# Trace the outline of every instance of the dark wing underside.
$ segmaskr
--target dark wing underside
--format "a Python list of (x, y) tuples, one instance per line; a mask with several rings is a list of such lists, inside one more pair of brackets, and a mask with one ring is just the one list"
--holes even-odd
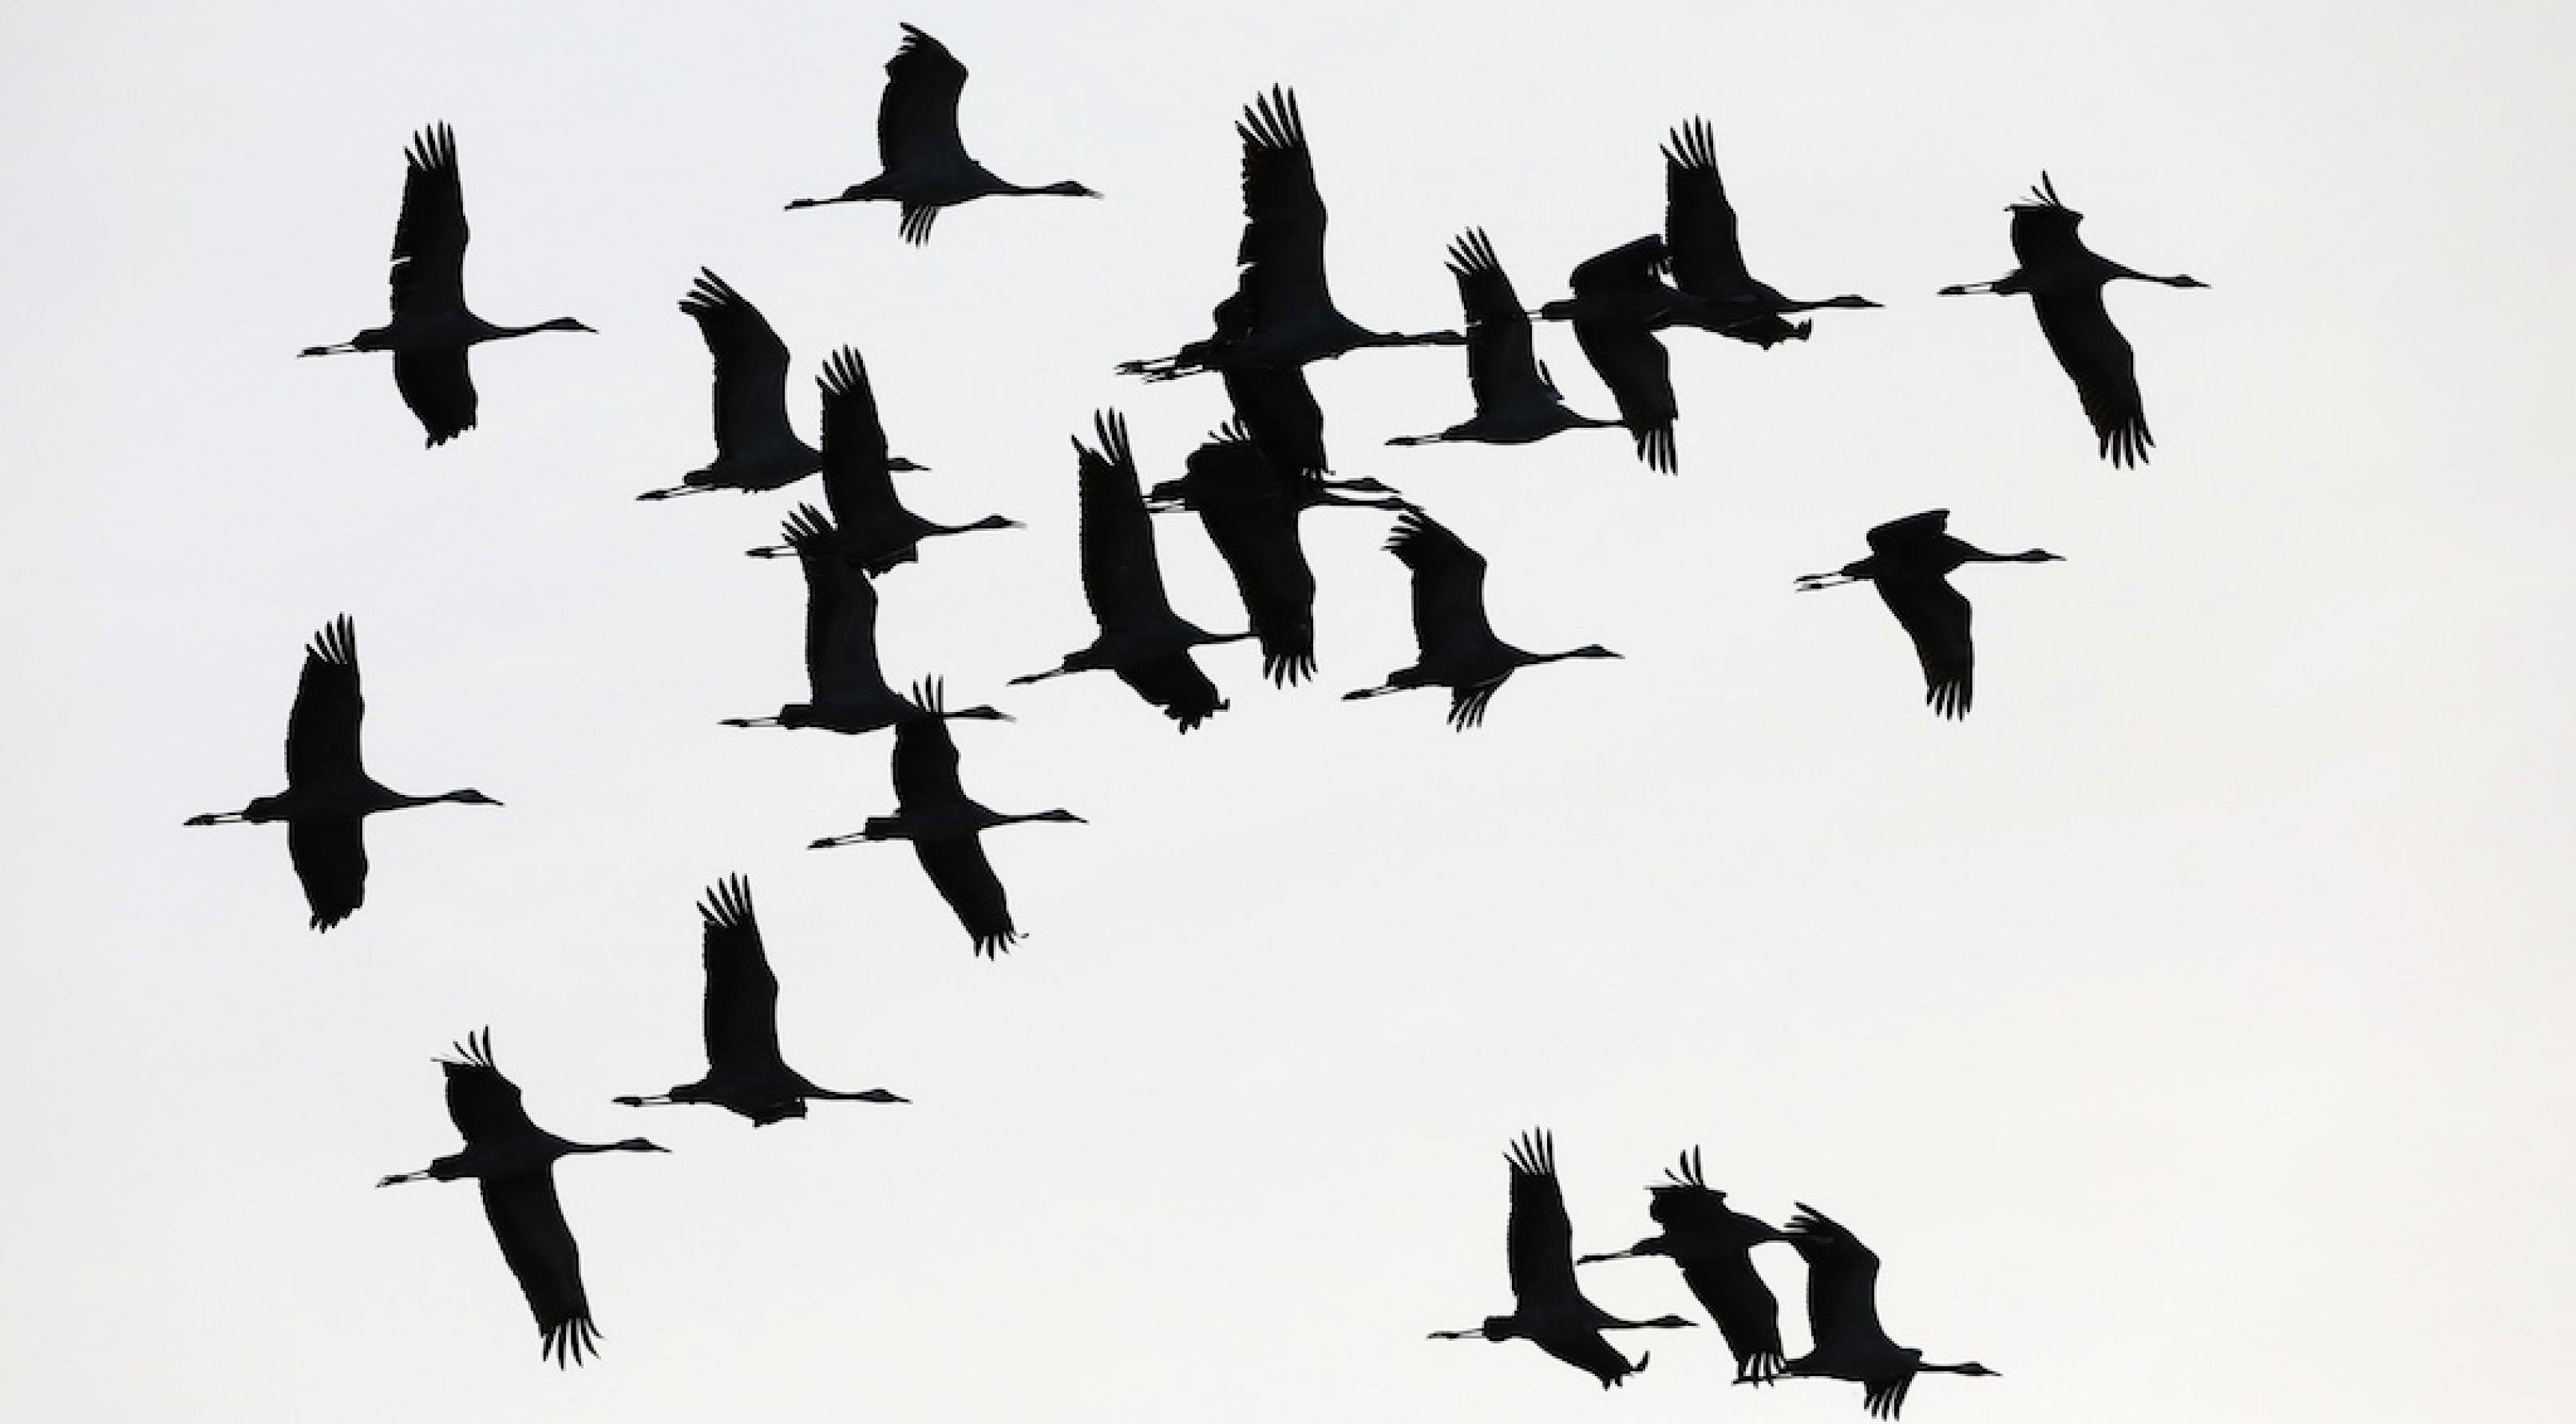
[(2109, 319), (2101, 285), (2085, 285), (2072, 289), (2033, 294), (2033, 303), (2043, 334), (2062, 368), (2076, 386), (2084, 411), (2097, 437), (2099, 453), (2116, 466), (2132, 467), (2144, 461), (2153, 442), (2144, 417), (2142, 397), (2136, 380), (2133, 348)]
[(485, 1210), (506, 1263), (520, 1284), (542, 1333), (541, 1354), (562, 1366), (579, 1363), (596, 1352), (596, 1333), (580, 1278), (577, 1246), (565, 1222), (550, 1169), (480, 1182)]
[(299, 818), (289, 820), (287, 838), (290, 859), (310, 909), (310, 928), (326, 932), (363, 906), (368, 865), (360, 817)]
[(1971, 708), (1973, 687), (1973, 657), (1970, 602), (1940, 578), (1882, 576), (1874, 581), (1880, 596), (1913, 641), (1927, 683), (1926, 702), (1940, 717), (1962, 719)]
[(427, 446), (437, 446), (476, 426), (478, 397), (471, 380), (466, 347), (450, 349), (394, 352), (391, 363), (399, 395), (424, 429)]
[(930, 880), (972, 938), (975, 954), (991, 958), (1008, 949), (1019, 936), (1010, 915), (1004, 890), (983, 849), (978, 835), (938, 840), (915, 840), (916, 857)]

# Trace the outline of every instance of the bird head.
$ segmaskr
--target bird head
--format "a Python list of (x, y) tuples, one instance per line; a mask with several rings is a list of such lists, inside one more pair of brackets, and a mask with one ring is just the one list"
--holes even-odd
[(2017, 561), (2035, 563), (2040, 562), (2065, 561), (2063, 557), (2042, 549), (2033, 548), (2015, 556)]
[(610, 1150), (634, 1152), (650, 1152), (663, 1153), (669, 1150), (642, 1138), (628, 1138), (610, 1145)]
[(575, 331), (596, 334), (596, 330), (575, 319), (568, 317), (560, 317), (543, 323), (536, 329), (551, 331)]
[(442, 799), (453, 803), (498, 806), (503, 804), (496, 799), (470, 787), (447, 793)]
[(1076, 181), (1067, 180), (1046, 186), (1038, 191), (1048, 195), (1099, 198), (1104, 195)]

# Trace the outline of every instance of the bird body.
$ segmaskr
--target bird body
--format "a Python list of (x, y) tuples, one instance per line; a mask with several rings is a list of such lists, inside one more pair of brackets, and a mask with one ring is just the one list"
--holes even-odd
[(1736, 1361), (1738, 1383), (1767, 1383), (1782, 1370), (1784, 1349), (1778, 1327), (1778, 1301), (1749, 1260), (1752, 1246), (1787, 1239), (1777, 1228), (1726, 1207), (1724, 1193), (1706, 1187), (1697, 1148), (1684, 1155), (1663, 1184), (1650, 1187), (1650, 1215), (1664, 1230), (1624, 1251), (1578, 1258), (1577, 1265), (1628, 1257), (1662, 1255), (1676, 1263), (1694, 1297), (1710, 1312)]
[(1344, 694), (1350, 701), (1416, 688), (1442, 686), (1453, 692), (1448, 724), (1462, 731), (1480, 724), (1493, 693), (1518, 669), (1535, 664), (1578, 658), (1616, 658), (1620, 656), (1596, 644), (1555, 653), (1532, 653), (1499, 640), (1490, 627), (1483, 604), (1484, 558), (1451, 532), (1416, 509), (1400, 515), (1387, 547), (1411, 570), (1411, 601), (1419, 657), (1414, 665), (1390, 673), (1383, 685)]
[(2056, 359), (2077, 388), (2083, 409), (2097, 436), (2099, 454), (2117, 467), (2143, 464), (2153, 443), (2136, 378), (2134, 349), (2109, 318), (2102, 291), (2109, 282), (2126, 278), (2182, 288), (2202, 288), (2208, 285), (2190, 276), (2144, 274), (2092, 252), (2077, 234), (2083, 215), (2062, 204), (2046, 172), (2028, 200), (2008, 206), (2017, 269), (1999, 280), (1941, 288), (1940, 294), (2029, 294), (2044, 335)]
[(1092, 643), (1065, 655), (1058, 667), (1011, 679), (1014, 686), (1085, 671), (1108, 670), (1187, 732), (1228, 706), (1189, 653), (1196, 646), (1249, 639), (1254, 633), (1212, 634), (1173, 613), (1164, 587), (1153, 534), (1124, 420), (1114, 411), (1095, 416), (1097, 451), (1077, 441), (1081, 579), (1099, 634)]
[[(1022, 526), (998, 513), (960, 526), (938, 525), (901, 505), (886, 472), (900, 466), (888, 460), (886, 438), (862, 357), (854, 347), (842, 346), (827, 361), (819, 383), (823, 404), (823, 444), (820, 457), (825, 497), (833, 517), (826, 540), (833, 552), (856, 559), (872, 577), (917, 559), (917, 545), (926, 538)], [(746, 551), (757, 558), (799, 552), (793, 539), (787, 544)]]
[(472, 313), (465, 305), (460, 271), (470, 232), (464, 213), (453, 132), (443, 122), (418, 133), (407, 151), (406, 183), (391, 260), (391, 318), (386, 325), (362, 331), (346, 343), (305, 348), (299, 356), (381, 351), (392, 352), (397, 390), (424, 428), (429, 446), (439, 445), (477, 424), (478, 402), (466, 355), (475, 344), (545, 331), (592, 331), (569, 316), (522, 327), (498, 326)]
[(1294, 92), (1276, 86), (1247, 106), (1236, 130), (1242, 141), (1243, 203), (1246, 225), (1238, 247), (1238, 286), (1212, 313), (1215, 331), (1210, 338), (1188, 344), (1172, 357), (1125, 362), (1117, 370), (1157, 381), (1213, 370), (1294, 368), (1368, 347), (1463, 344), (1466, 338), (1453, 331), (1399, 334), (1371, 331), (1343, 315), (1332, 301), (1323, 257), (1328, 213), (1316, 185), (1312, 157)]
[(287, 789), (255, 799), (238, 812), (201, 814), (188, 819), (184, 825), (287, 822), (290, 859), (308, 900), (312, 929), (328, 931), (363, 905), (368, 864), (362, 834), (363, 817), (381, 812), (443, 802), (492, 805), (501, 803), (471, 787), (420, 797), (385, 788), (364, 771), (359, 743), (364, 711), (352, 621), (344, 614), (316, 634), (308, 649), (290, 714), (286, 739)]
[(898, 809), (892, 815), (869, 818), (858, 833), (812, 841), (813, 849), (887, 840), (911, 840), (921, 867), (969, 933), (978, 956), (996, 956), (1019, 938), (1002, 886), (982, 848), (979, 833), (998, 826), (1041, 821), (1080, 823), (1083, 818), (1061, 809), (1021, 814), (997, 813), (966, 796), (958, 779), (958, 751), (946, 727), (936, 686), (916, 687), (915, 699), (932, 715), (898, 724), (891, 768)]
[(1448, 266), (1458, 285), (1466, 326), (1469, 379), (1476, 407), (1472, 418), (1433, 434), (1390, 438), (1389, 445), (1408, 446), (1443, 442), (1530, 443), (1572, 428), (1618, 428), (1620, 421), (1582, 416), (1568, 409), (1544, 366), (1535, 359), (1531, 322), (1483, 229), (1471, 229), (1452, 242)]
[(2060, 562), (2062, 557), (2037, 548), (2010, 555), (1988, 553), (1946, 533), (1947, 510), (1930, 510), (1873, 528), (1866, 537), (1873, 553), (1832, 573), (1802, 576), (1795, 585), (1800, 592), (1869, 580), (1914, 643), (1927, 682), (1926, 701), (1940, 717), (1963, 719), (1972, 705), (1974, 660), (1970, 603), (1946, 582), (1948, 574), (1967, 562)]
[(737, 874), (711, 888), (700, 906), (706, 986), (702, 1026), (709, 1071), (696, 1082), (675, 1086), (662, 1096), (623, 1096), (614, 1100), (629, 1107), (689, 1102), (718, 1105), (761, 1126), (807, 1115), (807, 1099), (900, 1103), (909, 1101), (883, 1089), (843, 1092), (820, 1088), (784, 1062), (779, 1048), (776, 1023), (777, 980), (767, 960), (746, 880)]
[(1647, 1366), (1644, 1356), (1632, 1364), (1602, 1337), (1607, 1329), (1689, 1327), (1692, 1322), (1670, 1315), (1640, 1322), (1613, 1316), (1588, 1300), (1577, 1285), (1571, 1249), (1571, 1228), (1555, 1171), (1551, 1136), (1543, 1130), (1524, 1134), (1506, 1154), (1511, 1176), (1507, 1255), (1515, 1309), (1509, 1314), (1489, 1317), (1475, 1330), (1433, 1332), (1434, 1339), (1530, 1340), (1552, 1357), (1591, 1374), (1607, 1389)]
[(880, 101), (877, 125), (881, 172), (833, 197), (797, 199), (786, 205), (790, 210), (844, 202), (886, 200), (900, 204), (899, 232), (906, 243), (925, 244), (939, 210), (984, 197), (1041, 195), (1099, 197), (1098, 193), (1070, 179), (1031, 188), (1000, 179), (967, 154), (959, 134), (956, 108), (969, 71), (943, 45), (915, 26), (903, 24), (904, 39), (885, 67), (888, 80)]
[(1715, 160), (1713, 132), (1705, 119), (1696, 118), (1672, 131), (1665, 149), (1667, 193), (1666, 240), (1676, 287), (1706, 303), (1675, 313), (1672, 324), (1702, 328), (1767, 348), (1785, 340), (1807, 340), (1813, 322), (1789, 323), (1785, 314), (1832, 308), (1876, 308), (1879, 304), (1850, 293), (1820, 300), (1791, 299), (1750, 275), (1741, 254), (1736, 214), (1725, 193)]
[(1924, 1362), (1921, 1350), (1894, 1345), (1880, 1325), (1875, 1306), (1875, 1287), (1880, 1259), (1846, 1229), (1801, 1202), (1784, 1235), (1807, 1262), (1808, 1302), (1814, 1349), (1784, 1364), (1783, 1376), (1829, 1378), (1863, 1383), (1866, 1413), (1877, 1418), (1896, 1420), (1914, 1377), (1923, 1372), (1943, 1372), (1974, 1376), (1993, 1376), (1997, 1373), (1978, 1363), (1938, 1364)]
[(665, 1151), (643, 1138), (604, 1144), (577, 1144), (536, 1127), (524, 1112), (520, 1090), (493, 1066), (487, 1030), (456, 1045), (457, 1059), (439, 1060), (446, 1076), (447, 1111), (466, 1144), (460, 1152), (436, 1159), (425, 1169), (381, 1178), (379, 1187), (420, 1180), (478, 1179), (488, 1219), (507, 1264), (518, 1279), (541, 1331), (541, 1354), (566, 1367), (596, 1353), (597, 1333), (580, 1277), (577, 1247), (563, 1216), (552, 1175), (553, 1164), (564, 1156), (619, 1151)]
[(933, 714), (926, 706), (891, 690), (883, 677), (876, 646), (877, 593), (853, 556), (842, 551), (832, 526), (810, 506), (800, 506), (784, 524), (784, 533), (799, 557), (807, 588), (806, 659), (810, 701), (784, 704), (775, 718), (725, 718), (724, 725), (747, 727), (821, 728), (851, 736), (934, 715), (965, 719), (1012, 720), (989, 705)]

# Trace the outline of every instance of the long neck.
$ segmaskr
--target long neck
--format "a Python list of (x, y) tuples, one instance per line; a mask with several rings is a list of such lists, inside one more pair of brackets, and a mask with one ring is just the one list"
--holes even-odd
[(1982, 1375), (1990, 1373), (1985, 1367), (1974, 1362), (1967, 1362), (1952, 1364), (1922, 1362), (1915, 1366), (1917, 1372), (1940, 1372), (1973, 1375)]

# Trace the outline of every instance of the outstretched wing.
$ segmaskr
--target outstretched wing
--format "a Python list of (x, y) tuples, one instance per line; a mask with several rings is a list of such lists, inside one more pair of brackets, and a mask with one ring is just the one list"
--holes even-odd
[(1940, 717), (1962, 719), (1970, 710), (1973, 688), (1973, 657), (1970, 602), (1939, 577), (1892, 577), (1883, 575), (1873, 581), (1880, 596), (1914, 643), (1927, 685), (1926, 702)]
[(1324, 416), (1301, 367), (1263, 368), (1227, 366), (1219, 371), (1236, 419), (1262, 449), (1276, 472), (1286, 478), (1323, 475), (1331, 467), (1324, 441)]
[(906, 812), (954, 804), (965, 800), (959, 780), (957, 749), (943, 720), (935, 716), (906, 721), (897, 726), (890, 774), (900, 810)]
[(363, 778), (360, 737), (364, 708), (352, 620), (343, 613), (319, 631), (308, 646), (290, 714), (285, 744), (286, 771), (290, 787)]
[(1296, 512), (1262, 448), (1247, 437), (1222, 432), (1188, 458), (1194, 506), (1214, 547), (1227, 566), (1264, 654), (1264, 674), (1283, 687), (1311, 675), (1314, 667), (1314, 606), (1316, 583), (1299, 538)]
[(789, 350), (759, 310), (713, 272), (703, 268), (678, 308), (696, 322), (714, 363), (713, 428), (720, 455), (793, 433), (785, 406), (785, 388), (790, 362)]
[(903, 23), (904, 40), (885, 67), (888, 80), (879, 108), (878, 131), (881, 166), (889, 174), (916, 170), (942, 174), (969, 162), (958, 131), (957, 106), (968, 71), (943, 45), (915, 26)]
[[(1243, 143), (1242, 188), (1246, 225), (1239, 244), (1240, 284), (1234, 302), (1250, 305), (1248, 314), (1239, 304), (1231, 314), (1249, 330), (1289, 314), (1332, 310), (1322, 251), (1328, 214), (1316, 185), (1311, 155), (1294, 91), (1275, 86), (1269, 95), (1256, 97), (1236, 126)], [(1224, 331), (1230, 314), (1222, 307), (1216, 317)]]
[(1736, 214), (1726, 196), (1716, 163), (1712, 130), (1705, 119), (1696, 117), (1672, 131), (1663, 152), (1666, 162), (1667, 208), (1665, 234), (1676, 286), (1694, 295), (1723, 300), (1749, 295), (1753, 286), (1740, 251)]
[(1156, 547), (1123, 417), (1114, 411), (1103, 411), (1094, 418), (1098, 450), (1074, 442), (1078, 455), (1079, 544), (1082, 579), (1090, 610), (1103, 633), (1168, 621), (1172, 616), (1160, 571)]
[(392, 359), (393, 373), (399, 395), (424, 429), (427, 446), (435, 447), (476, 426), (478, 415), (478, 395), (472, 383), (466, 347), (450, 349), (394, 352)]
[(397, 315), (462, 309), (461, 265), (470, 234), (463, 206), (455, 143), (451, 127), (443, 122), (418, 131), (408, 149), (404, 193), (396, 231), (389, 274), (392, 311)]
[(800, 505), (783, 527), (797, 554), (808, 592), (805, 653), (810, 691), (816, 703), (844, 703), (870, 700), (889, 701), (893, 695), (883, 678), (875, 638), (878, 601), (873, 586), (839, 542), (839, 533), (808, 505)]
[(1813, 1338), (1819, 1353), (1874, 1353), (1891, 1348), (1876, 1315), (1874, 1297), (1880, 1259), (1845, 1228), (1800, 1202), (1797, 1213), (1785, 1224), (1786, 1235), (1808, 1265), (1808, 1307)]
[(821, 461), (825, 500), (837, 521), (849, 529), (877, 529), (901, 509), (888, 474), (888, 443), (863, 360), (856, 348), (844, 345), (828, 357), (818, 383), (822, 397)]
[(1113, 669), (1119, 680), (1178, 724), (1179, 730), (1186, 733), (1229, 706), (1185, 647), (1147, 661), (1122, 661)]
[(1779, 1327), (1777, 1298), (1750, 1263), (1749, 1256), (1739, 1250), (1708, 1259), (1683, 1261), (1680, 1269), (1687, 1288), (1711, 1315), (1736, 1362), (1739, 1379), (1767, 1379), (1779, 1373), (1785, 1355)]
[(503, 1075), (492, 1061), (488, 1028), (454, 1045), (455, 1059), (440, 1060), (446, 1078), (445, 1093), (450, 1118), (469, 1147), (533, 1134), (538, 1131), (525, 1112), (520, 1089)]
[(1551, 1134), (1535, 1129), (1518, 1139), (1506, 1154), (1511, 1171), (1507, 1251), (1512, 1291), (1520, 1311), (1580, 1300), (1572, 1262), (1571, 1230), (1555, 1171)]
[(354, 816), (325, 818), (295, 817), (288, 821), (287, 838), (290, 861), (307, 898), (312, 929), (327, 932), (357, 910), (364, 902), (368, 862), (363, 843), (362, 819)]
[(778, 983), (767, 961), (746, 878), (736, 874), (710, 887), (700, 907), (706, 989), (703, 1010), (703, 1033), (711, 1076), (736, 1067), (755, 1068), (779, 1063), (775, 1016)]
[(2010, 205), (2010, 240), (2019, 266), (2026, 270), (2049, 266), (2086, 250), (2078, 234), (2083, 215), (2061, 203), (2048, 176), (2044, 171), (2030, 198)]
[(1547, 403), (1557, 396), (1537, 369), (1531, 324), (1510, 279), (1500, 265), (1488, 235), (1481, 229), (1470, 229), (1452, 242), (1446, 263), (1457, 284), (1465, 320), (1470, 385), (1478, 411), (1501, 409), (1525, 403)]
[(2116, 466), (2132, 467), (2145, 461), (2153, 441), (2144, 417), (2142, 396), (2136, 380), (2133, 348), (2109, 318), (2101, 284), (2084, 284), (2074, 288), (2033, 293), (2033, 306), (2049, 347), (2078, 390), (2083, 409), (2097, 437), (2099, 453)]
[(542, 1335), (541, 1356), (554, 1359), (559, 1367), (581, 1363), (596, 1352), (596, 1332), (581, 1281), (577, 1246), (564, 1219), (550, 1168), (479, 1182), (486, 1214), (505, 1260), (526, 1296)]
[(976, 955), (995, 958), (1019, 937), (1009, 913), (1005, 892), (984, 851), (978, 836), (913, 841), (916, 857), (932, 883), (970, 935)]
[(1453, 533), (1418, 510), (1406, 510), (1398, 519), (1386, 548), (1409, 568), (1413, 621), (1422, 663), (1433, 663), (1454, 652), (1481, 649), (1494, 641), (1481, 596), (1487, 561)]

